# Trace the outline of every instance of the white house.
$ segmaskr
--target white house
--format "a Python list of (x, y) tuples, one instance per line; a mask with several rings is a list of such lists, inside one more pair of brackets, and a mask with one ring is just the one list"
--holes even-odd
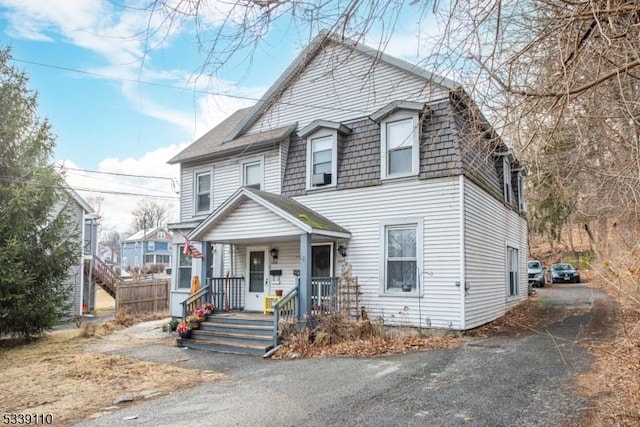
[[(188, 296), (192, 277), (198, 275), (204, 284), (228, 275), (234, 278), (230, 308), (261, 312), (264, 298), (281, 288), (285, 293), (300, 283), (300, 307), (305, 311), (312, 309), (315, 285), (340, 275), (341, 266), (349, 264), (362, 289), (362, 304), (370, 313), (384, 318), (385, 323), (460, 330), (474, 328), (499, 317), (527, 297), (527, 227), (522, 190), (523, 168), (458, 84), (358, 43), (345, 41), (324, 32), (319, 34), (253, 107), (237, 111), (169, 161), (181, 167), (180, 221), (169, 226), (174, 236), (171, 301), (171, 315), (181, 316), (181, 304)], [(184, 234), (201, 249), (202, 260), (184, 256)]]

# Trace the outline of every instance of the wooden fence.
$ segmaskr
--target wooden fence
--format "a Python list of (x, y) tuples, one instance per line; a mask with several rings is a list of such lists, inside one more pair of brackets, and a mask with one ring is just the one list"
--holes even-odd
[(168, 310), (169, 306), (169, 279), (156, 279), (144, 280), (134, 281), (122, 281), (117, 284), (116, 289), (116, 311), (121, 310), (125, 310), (133, 314), (145, 312), (152, 312)]

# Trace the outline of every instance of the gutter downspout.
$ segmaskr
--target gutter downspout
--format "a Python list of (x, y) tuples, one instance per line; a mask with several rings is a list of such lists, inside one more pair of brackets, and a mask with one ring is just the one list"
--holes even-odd
[(465, 226), (465, 179), (464, 175), (459, 175), (459, 198), (460, 239), (459, 243), (460, 247), (460, 310), (461, 308), (460, 314), (461, 330), (466, 330), (466, 304), (465, 306), (467, 288), (465, 262), (465, 233), (466, 235)]

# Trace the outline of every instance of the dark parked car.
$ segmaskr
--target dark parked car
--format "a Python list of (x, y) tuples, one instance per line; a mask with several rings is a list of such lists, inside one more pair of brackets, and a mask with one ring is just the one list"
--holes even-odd
[(528, 260), (528, 280), (529, 284), (533, 287), (544, 287), (545, 283), (545, 275), (544, 268), (541, 262), (537, 260)]
[(563, 263), (559, 263), (551, 266), (550, 270), (552, 283), (571, 282), (576, 283), (580, 283), (580, 278), (579, 274), (576, 270), (571, 264)]

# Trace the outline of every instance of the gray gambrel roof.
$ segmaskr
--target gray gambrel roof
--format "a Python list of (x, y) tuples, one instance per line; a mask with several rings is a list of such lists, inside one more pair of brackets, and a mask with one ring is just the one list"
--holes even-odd
[(226, 200), (220, 207), (189, 233), (189, 239), (199, 240), (202, 236), (209, 229), (232, 212), (246, 200), (252, 200), (297, 227), (303, 232), (341, 238), (351, 238), (351, 232), (302, 204), (288, 197), (246, 187), (242, 187)]

